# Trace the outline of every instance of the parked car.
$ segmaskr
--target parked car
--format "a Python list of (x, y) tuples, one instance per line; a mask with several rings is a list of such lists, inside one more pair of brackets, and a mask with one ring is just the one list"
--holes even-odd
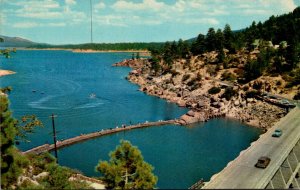
[(276, 129), (272, 135), (272, 137), (280, 137), (282, 134), (282, 130), (278, 129)]
[(265, 157), (260, 157), (255, 165), (255, 167), (259, 168), (263, 168), (263, 169), (267, 167), (269, 164), (271, 160), (270, 158), (263, 156)]

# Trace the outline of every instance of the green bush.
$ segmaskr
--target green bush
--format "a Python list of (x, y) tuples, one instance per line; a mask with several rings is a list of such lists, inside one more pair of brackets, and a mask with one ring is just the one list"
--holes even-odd
[(33, 167), (34, 167), (34, 175), (36, 175), (46, 170), (49, 164), (51, 164), (55, 163), (55, 158), (49, 153), (44, 153), (39, 155), (31, 154), (33, 155), (28, 155), (29, 158)]
[(223, 73), (221, 77), (222, 77), (222, 81), (223, 80), (233, 81), (236, 80), (236, 76), (232, 73), (227, 71)]
[(184, 76), (183, 74), (182, 81), (183, 82), (189, 79), (190, 78), (190, 74), (185, 74)]
[(84, 182), (76, 181), (69, 181), (69, 178), (72, 176), (73, 172), (74, 171), (69, 168), (60, 166), (59, 165), (55, 163), (50, 163), (52, 164), (48, 164), (47, 167), (46, 171), (50, 172), (49, 173), (49, 175), (40, 182), (46, 189), (85, 189), (90, 187)]
[(208, 92), (210, 94), (216, 94), (220, 92), (222, 90), (218, 87), (213, 87), (209, 89)]
[(298, 92), (294, 97), (293, 99), (296, 100), (300, 100), (300, 91), (298, 91)]
[(244, 91), (248, 91), (249, 90), (249, 86), (247, 85), (246, 84), (243, 88)]
[(197, 83), (197, 79), (196, 78), (192, 78), (187, 84), (188, 86), (192, 86), (196, 84)]
[(255, 81), (253, 84), (253, 88), (257, 90), (260, 90), (262, 87), (263, 83), (260, 81)]
[(225, 90), (225, 91), (222, 95), (221, 97), (224, 98), (226, 98), (226, 100), (230, 100), (231, 98), (237, 94), (238, 93), (234, 90), (233, 89), (232, 87), (227, 87)]
[(246, 98), (253, 98), (258, 95), (260, 95), (259, 91), (255, 90), (250, 90), (252, 91), (247, 91), (246, 94)]

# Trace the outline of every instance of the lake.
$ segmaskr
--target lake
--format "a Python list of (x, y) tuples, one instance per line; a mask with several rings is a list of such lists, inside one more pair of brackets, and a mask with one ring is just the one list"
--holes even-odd
[[(0, 58), (1, 68), (16, 71), (16, 74), (0, 78), (1, 87), (12, 86), (13, 90), (9, 96), (11, 109), (14, 117), (19, 118), (24, 115), (35, 114), (44, 124), (44, 128), (37, 128), (34, 134), (28, 135), (29, 143), (21, 143), (18, 148), (25, 150), (47, 143), (53, 143), (51, 119), (49, 116), (53, 113), (58, 116), (55, 118), (58, 140), (69, 138), (82, 134), (132, 123), (172, 119), (177, 118), (188, 111), (186, 108), (181, 108), (174, 104), (138, 91), (139, 87), (129, 82), (125, 78), (131, 68), (117, 67), (111, 67), (113, 63), (131, 58), (131, 53), (74, 53), (70, 51), (25, 51), (19, 50), (16, 54), (12, 53), (12, 59)], [(200, 179), (209, 180), (211, 176), (221, 170), (243, 150), (259, 137), (261, 130), (246, 125), (237, 121), (222, 118), (187, 126), (168, 125), (128, 131), (91, 140), (59, 150), (58, 155), (60, 164), (82, 171), (87, 176), (100, 176), (100, 173), (94, 171), (99, 160), (109, 160), (108, 154), (119, 144), (121, 139), (126, 139), (141, 150), (145, 160), (155, 168), (154, 172), (158, 177), (157, 188), (187, 188)], [(91, 98), (91, 93), (96, 96)]]

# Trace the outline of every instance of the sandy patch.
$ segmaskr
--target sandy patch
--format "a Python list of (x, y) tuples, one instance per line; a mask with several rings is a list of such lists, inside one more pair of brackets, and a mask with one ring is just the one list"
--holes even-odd
[(0, 70), (0, 77), (7, 75), (14, 74), (15, 74), (15, 72), (7, 70)]

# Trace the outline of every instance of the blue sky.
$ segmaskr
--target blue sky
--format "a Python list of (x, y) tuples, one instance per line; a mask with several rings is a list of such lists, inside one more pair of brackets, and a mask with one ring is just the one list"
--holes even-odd
[[(249, 26), (254, 21), (264, 21), (272, 15), (278, 15), (290, 12), (295, 8), (300, 5), (300, 0), (91, 0), (93, 5), (93, 41), (98, 43), (121, 42), (158, 42), (170, 40), (187, 39), (195, 37), (200, 33), (206, 34), (209, 27), (219, 28), (223, 28), (226, 23), (230, 24), (231, 28), (235, 30)], [(68, 44), (85, 43), (90, 42), (90, 0), (0, 0), (0, 34), (10, 36), (16, 36), (26, 38), (38, 42), (44, 42), (54, 44)]]

